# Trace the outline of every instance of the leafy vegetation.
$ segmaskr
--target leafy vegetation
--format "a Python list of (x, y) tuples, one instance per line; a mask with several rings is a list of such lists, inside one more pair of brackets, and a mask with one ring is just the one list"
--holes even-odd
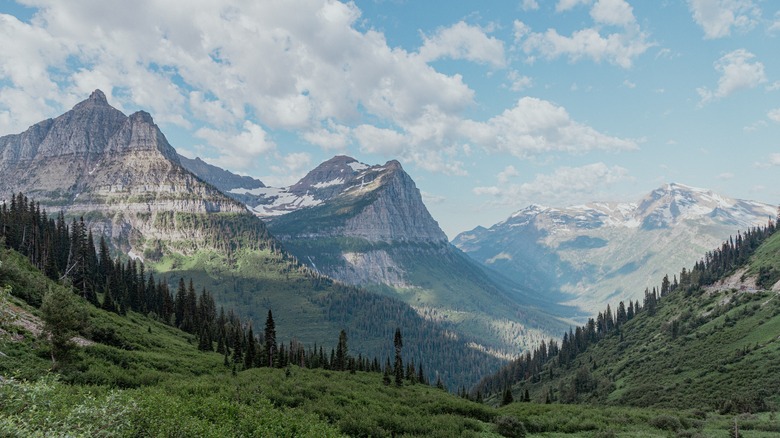
[[(748, 260), (747, 272), (761, 272), (761, 268), (780, 268), (780, 236), (771, 224), (768, 228), (751, 230), (710, 253), (690, 271), (683, 270), (672, 282), (665, 276), (660, 291), (647, 291), (644, 304), (629, 307), (635, 310), (635, 317), (626, 320), (608, 310), (566, 337), (560, 347), (554, 346), (519, 359), (499, 373), (484, 380), (475, 390), (494, 393), (491, 399), (496, 404), (501, 396), (495, 385), (511, 383), (515, 395), (529, 391), (531, 400), (540, 402), (589, 403), (646, 407), (695, 408), (727, 414), (753, 413), (775, 410), (780, 402), (780, 344), (776, 335), (780, 330), (780, 298), (776, 292), (731, 289), (718, 286), (715, 280), (733, 273)], [(666, 428), (679, 429), (669, 418), (656, 420)]]

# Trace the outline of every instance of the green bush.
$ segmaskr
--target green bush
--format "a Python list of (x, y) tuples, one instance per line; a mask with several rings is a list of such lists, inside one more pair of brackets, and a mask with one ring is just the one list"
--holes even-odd
[(680, 421), (677, 417), (670, 415), (661, 415), (651, 418), (649, 422), (652, 426), (662, 430), (675, 431), (682, 429), (682, 425)]
[(501, 415), (495, 421), (496, 431), (504, 437), (515, 438), (523, 438), (528, 434), (524, 424), (516, 417), (509, 415)]

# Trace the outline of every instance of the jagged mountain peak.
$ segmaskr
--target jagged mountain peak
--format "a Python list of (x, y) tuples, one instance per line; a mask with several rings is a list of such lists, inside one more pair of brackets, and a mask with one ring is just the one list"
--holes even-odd
[(72, 109), (77, 110), (84, 109), (97, 106), (101, 106), (110, 107), (107, 99), (105, 94), (100, 90), (96, 88), (90, 95), (87, 99), (75, 105)]
[[(23, 192), (49, 204), (69, 208), (74, 207), (74, 203), (105, 202), (124, 203), (133, 194), (144, 193), (145, 199), (153, 199), (158, 196), (168, 199), (186, 200), (193, 211), (241, 210), (239, 205), (199, 182), (182, 167), (175, 150), (169, 143), (148, 112), (139, 111), (127, 116), (110, 105), (102, 91), (96, 89), (89, 97), (58, 117), (40, 122), (22, 133), (0, 137), (0, 186), (0, 194)], [(190, 198), (199, 198), (201, 202), (190, 202)]]

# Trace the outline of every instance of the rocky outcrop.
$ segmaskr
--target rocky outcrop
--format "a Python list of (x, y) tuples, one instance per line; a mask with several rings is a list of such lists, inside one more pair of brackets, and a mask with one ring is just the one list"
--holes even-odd
[(110, 106), (101, 90), (96, 90), (90, 97), (59, 117), (38, 123), (23, 133), (0, 137), (0, 199), (8, 199), (12, 193), (22, 192), (41, 203), (51, 211), (63, 210), (70, 216), (87, 215), (93, 228), (107, 232), (125, 250), (143, 254), (143, 248), (134, 247), (150, 239), (180, 240), (193, 238), (194, 230), (173, 232), (169, 229), (159, 229), (158, 214), (172, 212), (202, 214), (218, 212), (246, 213), (246, 208), (199, 179), (182, 167), (177, 154), (148, 113), (140, 111), (128, 116)]
[(252, 208), (258, 215), (270, 221), (270, 227), (281, 240), (346, 237), (363, 239), (373, 243), (385, 242), (447, 243), (447, 238), (428, 211), (414, 182), (397, 160), (390, 161), (383, 165), (368, 166), (350, 157), (337, 156), (319, 165), (292, 187), (280, 189), (268, 188), (255, 191), (258, 196), (258, 204)]
[(261, 181), (248, 176), (241, 176), (207, 163), (198, 157), (191, 159), (178, 154), (178, 159), (183, 167), (204, 181), (214, 186), (224, 193), (230, 195), (231, 190), (239, 189), (250, 190), (266, 187)]

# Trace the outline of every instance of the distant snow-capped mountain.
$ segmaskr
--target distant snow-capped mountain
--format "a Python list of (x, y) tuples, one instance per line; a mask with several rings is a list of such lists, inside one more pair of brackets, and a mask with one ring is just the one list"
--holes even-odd
[(730, 235), (753, 226), (764, 225), (777, 214), (775, 206), (757, 202), (732, 199), (707, 190), (671, 183), (657, 189), (635, 203), (607, 203), (599, 202), (565, 208), (554, 208), (532, 205), (513, 214), (505, 220), (489, 228), (479, 227), (458, 235), (452, 243), (478, 261), (529, 287), (546, 291), (564, 301), (592, 312), (615, 301), (640, 298), (645, 288), (657, 285), (664, 274), (676, 272), (683, 266), (690, 266), (706, 252), (717, 246)]

